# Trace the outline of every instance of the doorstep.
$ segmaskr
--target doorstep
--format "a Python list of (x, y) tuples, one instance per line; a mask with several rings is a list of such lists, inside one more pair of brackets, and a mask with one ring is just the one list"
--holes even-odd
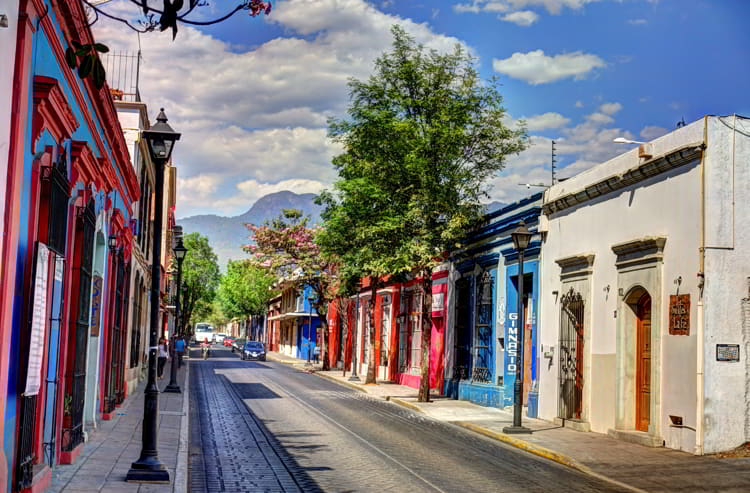
[(31, 486), (22, 490), (22, 493), (42, 493), (48, 488), (51, 483), (52, 475), (52, 469), (45, 463), (41, 464), (37, 464), (33, 466), (32, 475), (33, 473)]
[(610, 436), (616, 439), (648, 447), (664, 447), (664, 442), (663, 438), (649, 434), (645, 432), (634, 430), (625, 430), (609, 429), (607, 433)]
[(591, 430), (589, 422), (578, 419), (568, 419), (556, 417), (553, 421), (557, 426), (568, 428), (576, 431), (585, 432), (590, 432)]

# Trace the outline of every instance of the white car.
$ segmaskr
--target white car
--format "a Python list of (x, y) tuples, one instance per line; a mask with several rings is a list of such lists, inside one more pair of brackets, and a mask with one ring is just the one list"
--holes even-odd
[(221, 344), (227, 336), (226, 334), (222, 333), (216, 333), (214, 337), (215, 342)]

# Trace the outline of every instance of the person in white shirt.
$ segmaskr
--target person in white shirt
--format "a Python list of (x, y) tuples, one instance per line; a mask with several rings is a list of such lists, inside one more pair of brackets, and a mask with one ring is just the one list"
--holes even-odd
[(163, 372), (167, 359), (168, 361), (169, 356), (167, 348), (167, 343), (165, 339), (161, 338), (159, 342), (158, 351), (158, 365), (157, 374), (159, 379), (163, 379)]

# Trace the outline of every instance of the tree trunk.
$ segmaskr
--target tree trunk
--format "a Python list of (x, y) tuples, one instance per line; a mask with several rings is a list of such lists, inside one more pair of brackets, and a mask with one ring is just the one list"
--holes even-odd
[(371, 383), (376, 384), (377, 366), (377, 360), (375, 353), (375, 329), (374, 316), (377, 292), (377, 278), (371, 277), (371, 295), (368, 304), (369, 336), (369, 346), (368, 369), (365, 384)]
[(321, 348), (320, 353), (322, 360), (322, 370), (326, 371), (330, 370), (330, 366), (328, 356), (328, 343), (329, 329), (327, 317), (327, 309), (323, 310), (318, 305), (316, 308), (318, 312), (318, 317), (320, 321), (321, 337)]
[(423, 291), (421, 324), (422, 334), (421, 342), (422, 346), (421, 377), (419, 392), (418, 397), (418, 402), (430, 402), (430, 386), (429, 382), (430, 360), (431, 331), (432, 323), (431, 317), (432, 309), (432, 269), (425, 269), (422, 273), (422, 291)]

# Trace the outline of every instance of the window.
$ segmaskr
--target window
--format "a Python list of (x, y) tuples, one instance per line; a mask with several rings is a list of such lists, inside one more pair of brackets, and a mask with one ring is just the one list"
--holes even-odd
[(369, 364), (370, 347), (370, 343), (371, 337), (370, 330), (371, 326), (369, 312), (369, 299), (363, 302), (362, 306), (364, 322), (363, 327), (364, 327), (363, 332), (364, 362)]
[(405, 294), (400, 305), (401, 312), (398, 319), (399, 335), (399, 373), (406, 373), (409, 364), (408, 323), (407, 319), (409, 315), (409, 309), (411, 302), (411, 294)]
[(476, 308), (475, 341), (474, 340), (476, 359), (472, 374), (472, 379), (477, 382), (492, 383), (493, 364), (493, 344), (492, 337), (494, 326), (494, 288), (495, 270), (485, 271), (478, 279), (476, 290)]
[(139, 360), (141, 334), (142, 304), (143, 289), (142, 282), (139, 272), (136, 277), (136, 292), (134, 297), (133, 316), (130, 346), (130, 369), (138, 366)]
[(391, 296), (388, 295), (383, 296), (381, 315), (380, 360), (380, 366), (387, 366), (389, 357), (389, 345), (391, 330)]

